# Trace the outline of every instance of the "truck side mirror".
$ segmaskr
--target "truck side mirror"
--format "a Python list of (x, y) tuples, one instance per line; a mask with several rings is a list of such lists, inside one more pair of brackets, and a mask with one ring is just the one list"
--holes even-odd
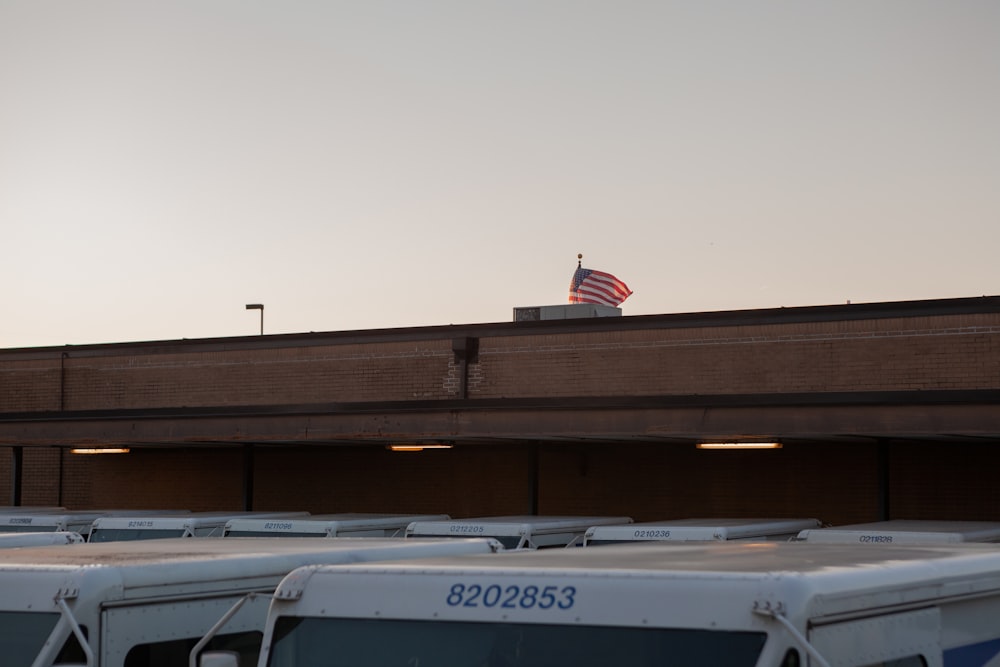
[(199, 667), (239, 667), (239, 654), (233, 651), (206, 651), (201, 654), (199, 661)]

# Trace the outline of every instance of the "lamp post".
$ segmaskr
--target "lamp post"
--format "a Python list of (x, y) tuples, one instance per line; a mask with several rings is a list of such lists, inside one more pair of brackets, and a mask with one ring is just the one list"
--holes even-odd
[(263, 326), (264, 308), (264, 304), (246, 304), (246, 310), (260, 310), (260, 335), (263, 335), (264, 331)]

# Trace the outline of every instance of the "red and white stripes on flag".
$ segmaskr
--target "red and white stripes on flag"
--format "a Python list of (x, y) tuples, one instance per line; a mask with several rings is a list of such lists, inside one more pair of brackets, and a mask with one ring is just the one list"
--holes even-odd
[(589, 303), (616, 307), (633, 293), (625, 283), (610, 273), (584, 268), (578, 265), (571, 282), (569, 289), (569, 303)]

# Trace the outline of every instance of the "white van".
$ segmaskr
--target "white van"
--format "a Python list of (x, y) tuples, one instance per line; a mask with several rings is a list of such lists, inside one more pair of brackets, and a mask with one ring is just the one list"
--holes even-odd
[(51, 531), (78, 532), (86, 539), (90, 532), (91, 526), (96, 519), (110, 515), (126, 517), (131, 517), (167, 512), (174, 514), (188, 513), (184, 510), (117, 510), (97, 509), (95, 510), (59, 510), (35, 512), (25, 512), (17, 511), (0, 515), (0, 533), (21, 532), (46, 532)]
[(414, 521), (425, 521), (448, 520), (449, 516), (444, 514), (428, 515), (405, 514), (351, 513), (312, 515), (302, 518), (255, 518), (245, 517), (228, 520), (222, 537), (404, 537), (406, 527)]
[(697, 541), (764, 540), (791, 540), (804, 530), (821, 527), (821, 523), (815, 519), (720, 518), (690, 518), (618, 525), (596, 526), (589, 528), (584, 537), (584, 546), (594, 546), (618, 543), (649, 541), (667, 541), (674, 542)]
[(631, 523), (631, 517), (546, 516), (522, 515), (518, 516), (499, 516), (456, 519), (441, 521), (415, 521), (406, 528), (406, 537), (490, 537), (496, 539), (507, 549), (530, 549), (575, 546), (582, 544), (584, 534), (592, 526)]
[(84, 539), (79, 533), (58, 531), (32, 533), (22, 532), (0, 533), (0, 549), (17, 547), (84, 543)]
[(177, 515), (122, 517), (102, 517), (95, 520), (88, 539), (89, 542), (125, 541), (159, 539), (177, 537), (221, 537), (227, 523), (235, 518), (250, 517), (275, 519), (309, 516), (308, 512), (195, 512), (184, 515)]
[(930, 667), (997, 664), (1000, 650), (1000, 549), (982, 544), (891, 546), (862, 550), (849, 546), (780, 542), (692, 542), (681, 544), (650, 543), (431, 559), (403, 563), (304, 568), (291, 573), (274, 592), (258, 667), (399, 667), (411, 665), (499, 665), (517, 667), (692, 665), (736, 667), (857, 666)]
[(797, 536), (796, 540), (818, 543), (844, 543), (864, 546), (882, 544), (916, 544), (932, 542), (943, 543), (974, 542), (1000, 542), (1000, 522), (969, 521), (919, 520), (888, 520), (878, 522), (864, 523), (803, 530)]
[[(397, 538), (301, 539), (248, 538), (240, 540), (208, 538), (96, 543), (0, 550), (0, 662), (6, 667), (48, 667), (64, 665), (95, 667), (147, 667), (189, 665), (189, 653), (209, 631), (217, 633), (206, 648), (235, 651), (247, 665), (256, 663), (270, 593), (286, 574), (298, 567), (316, 563), (342, 563), (400, 559), (450, 554), (490, 553), (499, 546), (488, 540), (402, 540)], [(224, 616), (241, 600), (243, 604), (229, 617)]]

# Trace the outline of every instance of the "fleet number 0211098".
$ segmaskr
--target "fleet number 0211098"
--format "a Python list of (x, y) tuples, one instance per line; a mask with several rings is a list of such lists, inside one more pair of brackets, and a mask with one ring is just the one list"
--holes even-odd
[(452, 607), (478, 607), (516, 609), (539, 609), (543, 610), (556, 609), (567, 610), (575, 605), (577, 590), (574, 586), (499, 585), (495, 584), (487, 585), (455, 583), (450, 588), (445, 602)]

